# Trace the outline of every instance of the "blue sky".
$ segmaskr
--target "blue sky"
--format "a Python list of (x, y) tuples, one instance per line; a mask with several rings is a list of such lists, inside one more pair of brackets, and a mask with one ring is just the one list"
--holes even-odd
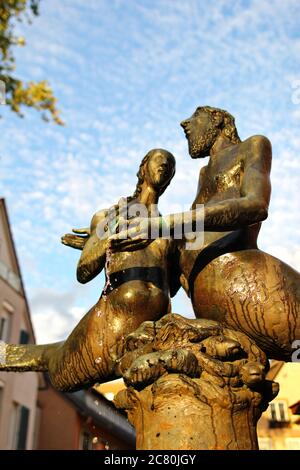
[[(38, 341), (42, 342), (62, 339), (99, 296), (104, 278), (100, 276), (87, 286), (76, 283), (75, 270), (79, 252), (60, 245), (60, 236), (74, 227), (88, 226), (93, 213), (116, 202), (120, 197), (132, 194), (136, 181), (135, 175), (141, 159), (151, 148), (162, 147), (171, 151), (177, 159), (177, 171), (171, 185), (161, 199), (160, 208), (163, 213), (188, 208), (194, 198), (200, 166), (207, 162), (192, 161), (188, 155), (187, 144), (179, 122), (192, 113), (196, 106), (207, 105), (224, 108), (233, 114), (242, 140), (254, 134), (265, 134), (273, 143), (272, 196), (269, 218), (264, 224), (260, 237), (260, 247), (300, 270), (299, 190), (300, 186), (299, 155), (300, 89), (300, 4), (298, 0), (207, 1), (191, 0), (42, 0), (40, 16), (30, 25), (18, 25), (20, 33), (26, 37), (27, 47), (16, 49), (17, 75), (27, 80), (48, 79), (58, 99), (65, 127), (44, 123), (35, 111), (25, 111), (26, 118), (20, 119), (1, 107), (2, 121), (0, 194), (6, 198)], [(174, 301), (174, 311), (184, 314), (191, 312), (189, 301), (182, 292)]]

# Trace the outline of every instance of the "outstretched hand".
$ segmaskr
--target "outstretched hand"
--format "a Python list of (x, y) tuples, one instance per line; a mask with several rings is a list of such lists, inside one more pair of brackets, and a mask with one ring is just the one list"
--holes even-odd
[(90, 229), (88, 228), (85, 228), (81, 229), (72, 229), (72, 233), (65, 234), (65, 235), (61, 237), (61, 242), (65, 245), (69, 246), (76, 249), (83, 250), (84, 247), (86, 242), (90, 236)]
[(112, 252), (123, 251), (135, 251), (146, 247), (156, 238), (153, 235), (154, 231), (151, 232), (151, 226), (152, 228), (156, 222), (157, 227), (156, 231), (158, 234), (159, 218), (137, 218), (137, 219), (128, 221), (128, 228), (121, 231), (109, 237), (109, 244)]

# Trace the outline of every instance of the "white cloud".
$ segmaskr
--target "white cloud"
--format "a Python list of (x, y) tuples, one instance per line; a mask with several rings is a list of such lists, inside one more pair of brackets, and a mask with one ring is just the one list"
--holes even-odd
[[(43, 343), (54, 342), (66, 339), (79, 321), (88, 310), (91, 305), (82, 305), (82, 299), (78, 305), (80, 289), (74, 286), (67, 291), (63, 291), (50, 288), (36, 289), (31, 292), (31, 310), (38, 343)], [(82, 295), (84, 293), (82, 288)]]

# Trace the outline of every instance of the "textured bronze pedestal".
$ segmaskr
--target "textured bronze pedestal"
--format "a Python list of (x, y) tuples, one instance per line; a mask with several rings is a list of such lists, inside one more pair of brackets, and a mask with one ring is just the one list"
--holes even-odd
[(268, 369), (268, 362), (263, 352), (244, 334), (222, 327), (217, 322), (204, 320), (188, 320), (176, 314), (169, 314), (157, 322), (146, 322), (135, 332), (127, 337), (125, 354), (119, 362), (119, 371), (123, 376), (128, 388), (118, 393), (115, 405), (127, 411), (130, 422), (135, 426), (137, 434), (137, 449), (182, 449), (186, 450), (207, 449), (249, 450), (258, 448), (256, 429), (257, 422), (262, 413), (278, 392), (278, 384), (265, 380), (265, 374)]

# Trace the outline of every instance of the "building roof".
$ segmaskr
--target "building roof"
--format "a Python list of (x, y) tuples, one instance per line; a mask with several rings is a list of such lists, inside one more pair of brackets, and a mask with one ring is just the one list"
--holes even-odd
[(294, 415), (300, 415), (300, 400), (298, 401), (292, 405), (290, 406), (289, 407)]
[(82, 390), (75, 392), (62, 394), (68, 399), (84, 414), (91, 417), (98, 426), (105, 428), (108, 432), (121, 439), (131, 446), (135, 447), (136, 437), (135, 430), (124, 415), (109, 401), (94, 389)]
[[(125, 414), (116, 408), (112, 401), (107, 399), (102, 393), (98, 391), (97, 387), (93, 387), (88, 389), (71, 392), (62, 392), (58, 390), (53, 386), (47, 373), (42, 373), (44, 382), (44, 386), (39, 388), (40, 391), (46, 391), (47, 389), (51, 389), (74, 406), (83, 416), (87, 416), (92, 418), (95, 424), (109, 432), (111, 434), (125, 442), (134, 448), (136, 443), (136, 435), (134, 427), (129, 422)], [(111, 385), (109, 385), (109, 390), (111, 389)], [(119, 381), (114, 381), (118, 383)], [(112, 384), (113, 382), (108, 383)]]
[(280, 361), (272, 360), (269, 371), (267, 374), (267, 379), (270, 380), (274, 380), (285, 363), (285, 362)]

